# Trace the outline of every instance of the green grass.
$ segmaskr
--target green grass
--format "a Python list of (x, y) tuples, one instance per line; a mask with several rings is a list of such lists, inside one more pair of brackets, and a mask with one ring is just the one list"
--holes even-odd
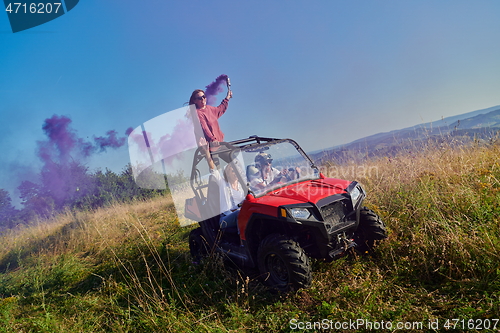
[[(374, 322), (424, 322), (440, 319), (441, 330), (446, 319), (494, 319), (500, 317), (500, 166), (498, 162), (500, 148), (497, 144), (464, 146), (438, 146), (430, 143), (426, 149), (371, 161), (362, 166), (326, 166), (332, 176), (361, 181), (368, 193), (366, 204), (381, 216), (389, 229), (389, 238), (381, 244), (374, 256), (362, 257), (348, 256), (332, 263), (314, 262), (313, 287), (290, 294), (271, 294), (256, 279), (233, 267), (223, 266), (222, 258), (214, 257), (200, 265), (191, 263), (187, 240), (190, 228), (179, 227), (171, 199), (164, 197), (145, 202), (118, 205), (90, 212), (68, 212), (48, 221), (34, 221), (32, 226), (2, 236), (0, 250), (0, 332), (289, 332), (295, 323), (320, 322), (324, 319), (340, 322), (361, 319)], [(321, 331), (312, 326), (302, 332)], [(349, 331), (367, 331), (366, 326), (361, 328)]]

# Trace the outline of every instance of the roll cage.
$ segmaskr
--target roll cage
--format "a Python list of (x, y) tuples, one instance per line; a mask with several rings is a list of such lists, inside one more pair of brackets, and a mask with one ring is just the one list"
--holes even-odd
[[(251, 151), (258, 152), (271, 145), (287, 142), (293, 145), (293, 146), (305, 160), (309, 162), (311, 168), (318, 170), (318, 168), (310, 158), (303, 150), (296, 141), (289, 139), (282, 139), (254, 136), (250, 136), (249, 138), (237, 140), (229, 142), (222, 142), (217, 145), (210, 144), (211, 154), (213, 160), (218, 164), (219, 158), (223, 160), (227, 163), (234, 160), (240, 151)], [(204, 202), (208, 199), (203, 190), (208, 188), (210, 184), (202, 180), (202, 176), (198, 167), (201, 161), (205, 160), (204, 147), (198, 147), (195, 152), (193, 160), (190, 179), (190, 185), (199, 202)], [(240, 183), (247, 190), (252, 193), (248, 186), (247, 180), (240, 173), (236, 173)]]

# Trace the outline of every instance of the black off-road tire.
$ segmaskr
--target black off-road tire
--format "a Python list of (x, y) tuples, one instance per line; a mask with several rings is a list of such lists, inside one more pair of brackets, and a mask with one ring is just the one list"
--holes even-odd
[(192, 257), (194, 263), (200, 263), (201, 259), (209, 254), (208, 249), (209, 249), (208, 244), (204, 236), (203, 236), (201, 227), (197, 227), (199, 228), (194, 229), (190, 232), (189, 239), (189, 243), (190, 253)]
[(362, 254), (371, 254), (374, 250), (380, 241), (387, 238), (387, 231), (385, 226), (383, 222), (377, 214), (371, 210), (366, 207), (362, 207), (360, 211), (360, 220), (359, 225), (354, 235), (354, 241), (357, 243), (356, 250)]
[(271, 234), (264, 239), (261, 243), (258, 250), (258, 267), (264, 284), (270, 287), (274, 290), (285, 292), (309, 287), (312, 281), (311, 266), (309, 258), (298, 243), (286, 236), (275, 234)]

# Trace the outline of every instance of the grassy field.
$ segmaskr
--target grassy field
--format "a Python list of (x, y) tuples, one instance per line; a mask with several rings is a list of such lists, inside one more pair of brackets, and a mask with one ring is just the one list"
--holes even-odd
[(86, 212), (68, 212), (50, 220), (34, 221), (32, 225), (3, 235), (0, 241), (0, 332), (302, 332), (334, 331), (359, 332), (380, 328), (376, 331), (442, 331), (447, 327), (451, 331), (475, 330), (490, 327), (489, 331), (500, 331), (500, 323), (494, 320), (500, 317), (500, 144), (449, 145), (429, 144), (426, 148), (402, 153), (397, 157), (372, 160), (363, 165), (325, 165), (323, 170), (331, 176), (361, 181), (368, 193), (366, 205), (381, 215), (389, 230), (389, 236), (374, 256), (360, 257), (352, 255), (331, 263), (314, 262), (313, 287), (290, 294), (271, 294), (254, 278), (232, 267), (225, 267), (217, 256), (200, 265), (194, 265), (190, 260), (187, 239), (191, 227), (180, 228), (171, 199), (167, 197)]

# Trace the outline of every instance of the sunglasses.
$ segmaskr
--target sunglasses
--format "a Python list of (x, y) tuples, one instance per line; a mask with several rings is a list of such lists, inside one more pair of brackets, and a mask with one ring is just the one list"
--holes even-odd
[(201, 96), (197, 97), (196, 96), (195, 100), (199, 100), (206, 99), (206, 96), (204, 95)]

